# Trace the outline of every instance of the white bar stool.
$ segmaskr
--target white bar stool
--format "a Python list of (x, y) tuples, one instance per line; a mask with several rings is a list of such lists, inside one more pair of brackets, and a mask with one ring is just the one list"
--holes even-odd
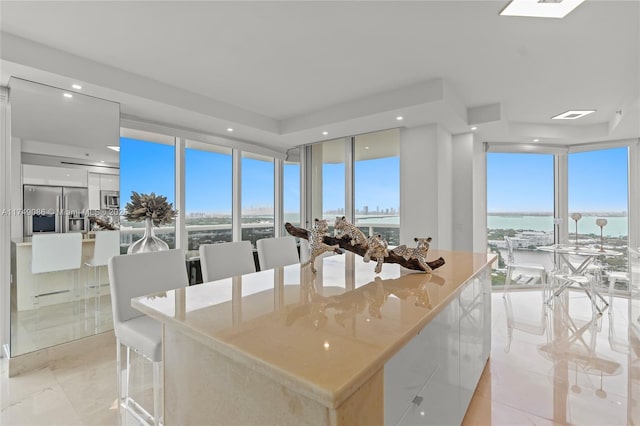
[(31, 273), (35, 275), (52, 272), (71, 271), (73, 284), (71, 289), (48, 291), (44, 293), (40, 293), (40, 280), (37, 278), (33, 291), (34, 305), (39, 305), (41, 297), (57, 294), (70, 291), (74, 293), (74, 298), (78, 296), (76, 275), (82, 264), (82, 235), (79, 233), (66, 233), (62, 234), (35, 234), (32, 239), (32, 248)]
[(240, 275), (256, 272), (252, 246), (249, 241), (242, 241), (238, 242), (233, 242), (213, 244), (202, 244), (199, 248), (201, 268), (204, 282), (208, 282)]
[(296, 245), (295, 238), (291, 236), (283, 236), (285, 237), (267, 238), (261, 239), (256, 242), (257, 247), (260, 270), (265, 270), (288, 265), (299, 263), (300, 261)]
[[(112, 257), (108, 263), (110, 289), (111, 289), (114, 330), (117, 342), (117, 382), (119, 423), (128, 413), (143, 423), (161, 424), (163, 408), (162, 403), (161, 369), (162, 357), (162, 332), (160, 323), (131, 307), (131, 299), (153, 293), (157, 293), (187, 286), (188, 282), (184, 251), (180, 249), (164, 251), (140, 253)], [(154, 407), (152, 415), (129, 395), (129, 382), (131, 367), (131, 349), (153, 363), (153, 395)], [(126, 347), (126, 367), (124, 384), (122, 378), (122, 365), (121, 358), (122, 346)]]
[(96, 231), (94, 244), (93, 257), (84, 263), (89, 269), (93, 270), (93, 284), (87, 277), (87, 281), (85, 285), (85, 289), (94, 289), (95, 293), (95, 302), (96, 328), (100, 321), (100, 301), (101, 275), (101, 267), (106, 267), (110, 258), (120, 254), (120, 231)]

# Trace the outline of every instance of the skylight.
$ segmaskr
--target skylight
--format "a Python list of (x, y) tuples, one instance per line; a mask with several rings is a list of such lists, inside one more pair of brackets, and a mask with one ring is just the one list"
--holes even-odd
[(505, 16), (535, 17), (550, 18), (563, 18), (581, 4), (585, 0), (512, 0), (499, 14)]
[(551, 118), (554, 119), (558, 119), (571, 120), (581, 118), (596, 111), (597, 110), (570, 110), (560, 114), (553, 117)]

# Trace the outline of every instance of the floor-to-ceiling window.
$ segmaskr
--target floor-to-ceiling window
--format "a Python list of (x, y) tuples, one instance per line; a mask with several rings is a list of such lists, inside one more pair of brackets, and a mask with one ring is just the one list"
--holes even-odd
[(242, 230), (242, 240), (249, 240), (255, 248), (257, 240), (274, 236), (274, 158), (262, 155), (243, 152), (241, 162), (241, 196), (242, 212), (241, 216)]
[[(611, 272), (623, 272), (628, 270), (627, 248), (628, 244), (628, 147), (615, 148), (573, 153), (568, 155), (568, 204), (569, 214), (580, 212), (581, 216), (577, 223), (577, 236), (576, 232), (576, 221), (569, 219), (568, 227), (569, 237), (572, 242), (577, 240), (580, 245), (595, 248), (603, 247), (622, 254), (618, 256), (601, 256), (599, 260), (605, 281)], [(615, 283), (617, 290), (628, 290), (628, 281), (621, 280)]]
[[(538, 251), (537, 247), (557, 241), (587, 248), (613, 250), (621, 255), (600, 256), (598, 272), (606, 283), (611, 273), (625, 273), (628, 269), (627, 249), (629, 236), (628, 199), (629, 174), (628, 169), (628, 146), (606, 149), (595, 149), (580, 151), (568, 149), (569, 153), (559, 149), (560, 154), (498, 153), (491, 152), (487, 153), (487, 204), (488, 244), (490, 250), (500, 254), (498, 269), (494, 273), (493, 283), (499, 285), (504, 284), (505, 272), (506, 247), (503, 236), (513, 237), (516, 263), (529, 263), (542, 264), (549, 271), (555, 267), (549, 254)], [(623, 274), (614, 282), (616, 290), (625, 291), (629, 288)]]
[(400, 182), (399, 129), (393, 129), (384, 131), (361, 135), (354, 137), (354, 194), (355, 224), (367, 235), (380, 234), (391, 245), (399, 245), (399, 236), (400, 218), (399, 214), (400, 196), (399, 190)]
[[(123, 208), (129, 200), (133, 191), (143, 195), (153, 193), (167, 197), (168, 202), (175, 206), (175, 142), (173, 137), (145, 132), (135, 132), (137, 138), (129, 137), (120, 137), (120, 196), (121, 208)], [(127, 246), (144, 236), (144, 222), (129, 222), (121, 218), (120, 227), (122, 245)], [(175, 248), (175, 222), (155, 229), (155, 235), (165, 241), (171, 248)]]
[[(311, 201), (311, 219), (327, 219), (332, 230), (335, 217), (345, 215), (345, 139), (341, 138), (311, 145), (311, 192), (308, 196)], [(310, 227), (313, 223), (308, 223), (306, 227)]]
[(185, 219), (189, 250), (197, 250), (201, 244), (207, 244), (232, 241), (232, 152), (230, 148), (216, 146), (211, 144), (187, 140), (185, 151)]
[(549, 255), (536, 250), (537, 246), (548, 245), (554, 243), (554, 156), (550, 154), (487, 153), (487, 220), (488, 234), (487, 238), (490, 251), (499, 254), (498, 268), (493, 272), (493, 285), (503, 285), (506, 277), (505, 262), (507, 258), (507, 249), (504, 237), (507, 236), (512, 238), (515, 255), (519, 263), (544, 264), (550, 271), (554, 265)]
[(288, 159), (284, 161), (283, 170), (283, 211), (284, 217), (283, 223), (289, 222), (295, 226), (301, 227), (300, 207), (301, 201), (301, 191), (300, 149), (296, 148), (289, 153)]
[(397, 245), (399, 241), (400, 217), (399, 213), (400, 195), (399, 129), (392, 129), (383, 131), (315, 143), (307, 147), (310, 162), (308, 174), (310, 193), (305, 195), (310, 200), (311, 212), (309, 219), (326, 218), (333, 233), (334, 218), (344, 216), (353, 221), (366, 235), (381, 234), (390, 245)]

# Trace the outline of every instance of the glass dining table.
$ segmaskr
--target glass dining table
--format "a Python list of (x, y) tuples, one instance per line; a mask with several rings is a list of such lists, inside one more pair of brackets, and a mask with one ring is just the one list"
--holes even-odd
[[(574, 284), (578, 284), (585, 292), (591, 301), (594, 309), (601, 316), (603, 312), (609, 305), (605, 298), (598, 292), (597, 283), (601, 270), (596, 268), (594, 276), (589, 276), (589, 267), (601, 256), (619, 256), (623, 254), (616, 251), (605, 249), (600, 249), (584, 246), (579, 246), (567, 244), (554, 244), (556, 245), (542, 246), (538, 247), (538, 250), (554, 253), (556, 267), (552, 277), (555, 287), (547, 300), (547, 304), (552, 304), (553, 300)], [(598, 306), (598, 298), (602, 303), (602, 307)]]

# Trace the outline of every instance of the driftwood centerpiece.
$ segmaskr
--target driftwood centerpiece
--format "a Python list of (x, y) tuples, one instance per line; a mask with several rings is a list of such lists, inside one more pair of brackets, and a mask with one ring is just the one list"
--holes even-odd
[[(341, 248), (349, 251), (364, 257), (367, 250), (365, 246), (351, 244), (350, 238), (346, 237), (342, 239), (326, 235), (323, 239), (324, 243), (328, 245), (334, 245), (338, 244)], [(384, 258), (384, 263), (396, 263), (408, 269), (428, 272), (419, 263), (416, 259), (407, 260), (401, 256), (389, 251), (389, 255)], [(296, 227), (287, 221), (285, 228), (290, 235), (308, 240), (309, 236), (306, 229)], [(434, 270), (445, 264), (445, 260), (440, 256), (438, 259), (426, 262), (429, 267)]]

